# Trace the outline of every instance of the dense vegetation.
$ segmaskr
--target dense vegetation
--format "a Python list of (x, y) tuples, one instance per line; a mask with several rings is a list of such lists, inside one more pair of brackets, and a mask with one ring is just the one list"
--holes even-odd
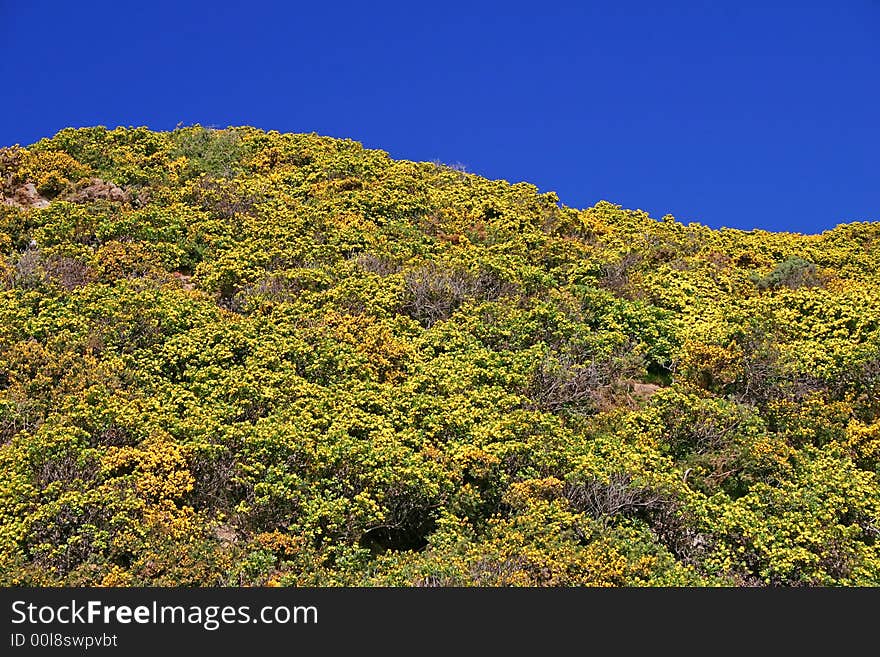
[(399, 161), (351, 141), (240, 128), (213, 131), (195, 125), (163, 134), (140, 129), (68, 129), (31, 146), (0, 149), (0, 584), (10, 585), (879, 585), (880, 574), (880, 223), (852, 223), (818, 235), (713, 230), (604, 203), (578, 211), (530, 185), (491, 181), (442, 164)]

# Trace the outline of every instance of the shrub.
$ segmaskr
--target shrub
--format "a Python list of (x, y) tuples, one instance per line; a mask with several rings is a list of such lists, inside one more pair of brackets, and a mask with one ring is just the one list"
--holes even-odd
[(784, 287), (792, 289), (798, 289), (804, 287), (814, 287), (821, 284), (818, 269), (816, 265), (800, 257), (790, 257), (780, 263), (767, 275), (763, 277), (754, 276), (752, 280), (758, 288), (764, 290), (768, 289), (772, 290)]
[(183, 157), (187, 158), (187, 167), (184, 173), (185, 178), (195, 178), (203, 174), (221, 178), (230, 178), (240, 171), (240, 162), (246, 151), (238, 133), (233, 129), (219, 130), (196, 125), (191, 127), (176, 129), (172, 136), (176, 144), (169, 155), (173, 159)]
[(456, 309), (469, 299), (489, 301), (514, 292), (515, 287), (496, 273), (482, 268), (476, 275), (468, 270), (451, 266), (443, 266), (432, 262), (417, 269), (406, 272), (404, 276), (404, 300), (400, 310), (428, 328), (438, 321), (448, 319)]

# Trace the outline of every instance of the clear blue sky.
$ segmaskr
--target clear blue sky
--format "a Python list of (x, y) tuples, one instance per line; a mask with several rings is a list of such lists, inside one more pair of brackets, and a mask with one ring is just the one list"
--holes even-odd
[(459, 163), (486, 177), (531, 181), (571, 206), (584, 207), (602, 199), (707, 225), (816, 232), (845, 221), (880, 219), (880, 0), (827, 0), (812, 2), (605, 0), (597, 2), (360, 2), (330, 1), (170, 2), (0, 0), (0, 144), (29, 143), (69, 125), (144, 125), (165, 131), (178, 124), (241, 125), (352, 138), (401, 158)]

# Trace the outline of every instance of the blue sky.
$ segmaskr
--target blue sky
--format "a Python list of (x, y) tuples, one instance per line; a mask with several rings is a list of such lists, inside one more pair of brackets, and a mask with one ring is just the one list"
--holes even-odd
[(849, 220), (880, 220), (880, 0), (664, 2), (633, 0), (590, 2), (267, 2), (63, 2), (0, 0), (0, 64), (4, 100), (0, 105), (0, 144), (31, 143), (68, 125), (144, 125), (164, 131), (181, 122), (216, 126), (241, 125), (352, 138), (401, 158), (459, 163), (486, 177), (529, 182), (558, 193), (564, 204), (582, 208), (603, 199), (662, 215), (719, 226), (817, 232)]

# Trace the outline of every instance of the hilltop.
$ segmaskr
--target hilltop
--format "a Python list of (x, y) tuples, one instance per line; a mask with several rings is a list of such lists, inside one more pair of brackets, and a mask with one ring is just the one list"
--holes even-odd
[(3, 585), (401, 585), (619, 585), (880, 585), (880, 222), (849, 223), (818, 235), (711, 229), (602, 202), (578, 210), (529, 184), (490, 180), (441, 163), (400, 161), (350, 140), (240, 128), (217, 130), (194, 126), (163, 133), (140, 128), (68, 128), (33, 145), (0, 149), (0, 580)]

